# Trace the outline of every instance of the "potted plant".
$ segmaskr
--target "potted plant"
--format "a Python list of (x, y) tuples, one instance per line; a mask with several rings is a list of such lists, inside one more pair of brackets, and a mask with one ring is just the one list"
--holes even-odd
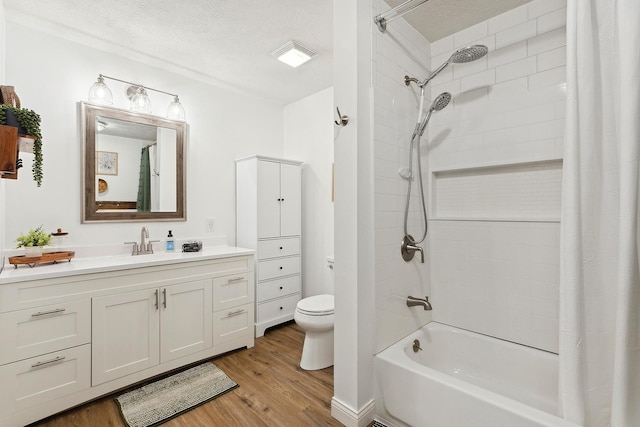
[(46, 233), (43, 229), (42, 225), (35, 229), (31, 229), (27, 234), (20, 235), (16, 240), (18, 248), (25, 247), (25, 256), (41, 256), (43, 251), (43, 247), (50, 244), (51, 240), (51, 233)]
[(32, 110), (6, 105), (0, 105), (0, 124), (10, 126), (18, 127), (18, 134), (25, 135), (32, 137), (34, 141), (33, 151), (34, 155), (34, 159), (32, 167), (33, 178), (39, 188), (41, 185), (43, 176), (42, 169), (42, 163), (43, 159), (42, 152), (42, 138), (40, 126), (41, 120), (40, 116)]

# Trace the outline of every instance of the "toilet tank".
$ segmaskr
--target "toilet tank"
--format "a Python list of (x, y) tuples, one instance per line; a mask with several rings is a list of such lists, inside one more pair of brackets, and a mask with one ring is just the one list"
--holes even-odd
[(325, 292), (328, 294), (334, 295), (334, 259), (332, 255), (327, 257), (325, 276)]

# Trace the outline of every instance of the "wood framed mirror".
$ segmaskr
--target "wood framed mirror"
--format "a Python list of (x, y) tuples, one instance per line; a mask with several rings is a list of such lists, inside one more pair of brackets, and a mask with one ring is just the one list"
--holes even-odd
[(80, 102), (80, 111), (83, 140), (83, 189), (82, 222), (181, 221), (186, 221), (186, 197), (184, 156), (187, 127), (187, 123), (130, 111)]

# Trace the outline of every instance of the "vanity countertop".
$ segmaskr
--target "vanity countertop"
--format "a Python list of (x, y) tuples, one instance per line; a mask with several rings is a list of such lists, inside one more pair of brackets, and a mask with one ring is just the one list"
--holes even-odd
[(64, 261), (53, 264), (45, 264), (37, 265), (32, 268), (26, 265), (20, 265), (16, 268), (7, 261), (3, 270), (0, 274), (0, 285), (11, 283), (77, 275), (139, 268), (146, 267), (216, 259), (255, 254), (254, 250), (230, 246), (213, 246), (204, 248), (199, 252), (161, 252), (145, 255), (122, 255), (91, 257), (83, 257), (73, 258), (70, 262)]

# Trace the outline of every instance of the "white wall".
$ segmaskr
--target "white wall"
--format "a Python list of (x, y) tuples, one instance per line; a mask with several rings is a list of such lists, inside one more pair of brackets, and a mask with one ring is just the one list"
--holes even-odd
[[(0, 254), (3, 253), (5, 246), (5, 208), (6, 204), (5, 199), (5, 179), (0, 179)], [(0, 46), (4, 47), (6, 35), (5, 30), (5, 15), (4, 11), (3, 0), (0, 0)], [(5, 50), (4, 48), (0, 50), (0, 84), (5, 85)], [(0, 273), (3, 269), (5, 261), (4, 257), (0, 255)]]
[(330, 273), (327, 267), (327, 256), (334, 256), (333, 239), (334, 224), (333, 219), (333, 204), (331, 197), (334, 131), (333, 116), (333, 88), (329, 88), (284, 107), (284, 157), (304, 161), (302, 168), (302, 179), (303, 183), (302, 206), (303, 217), (302, 226), (302, 265), (303, 297), (326, 293), (333, 293), (333, 289), (328, 288)]
[[(374, 135), (375, 246), (376, 353), (430, 321), (430, 313), (418, 307), (410, 308), (405, 305), (407, 296), (425, 297), (430, 295), (429, 264), (426, 241), (423, 245), (425, 252), (425, 264), (421, 264), (419, 253), (411, 262), (405, 262), (400, 255), (400, 243), (404, 235), (403, 220), (408, 182), (399, 176), (398, 169), (409, 166), (409, 147), (411, 135), (417, 120), (420, 90), (414, 85), (407, 87), (404, 82), (405, 74), (423, 81), (428, 75), (430, 53), (428, 41), (418, 33), (403, 20), (399, 19), (389, 24), (386, 33), (381, 33), (376, 26), (372, 27), (373, 37)], [(419, 203), (419, 193), (418, 182), (414, 179), (408, 228), (408, 232), (415, 238), (420, 238), (424, 230)], [(423, 171), (425, 179), (427, 170), (425, 138), (423, 138)], [(373, 2), (379, 6), (374, 11), (374, 16), (389, 8), (382, 2)], [(417, 165), (414, 151), (414, 169), (417, 175)]]
[[(44, 182), (38, 189), (30, 177), (31, 155), (23, 155), (25, 165), (20, 179), (6, 184), (5, 224), (7, 232), (3, 241), (8, 249), (13, 247), (13, 241), (18, 234), (41, 224), (47, 229), (54, 230), (59, 227), (69, 232), (68, 245), (75, 245), (125, 242), (138, 236), (141, 225), (148, 226), (152, 239), (162, 239), (171, 228), (177, 239), (226, 236), (231, 244), (235, 244), (235, 159), (258, 153), (268, 156), (281, 157), (283, 153), (283, 115), (281, 106), (208, 85), (180, 75), (121, 56), (76, 43), (8, 21), (6, 36), (6, 83), (15, 86), (23, 106), (34, 110), (42, 116), (44, 167)], [(81, 149), (78, 122), (77, 102), (86, 99), (89, 88), (100, 73), (132, 81), (179, 94), (187, 113), (189, 132), (186, 154), (187, 188), (187, 222), (171, 222), (96, 224), (81, 224)], [(162, 115), (171, 99), (150, 92), (153, 109)], [(116, 101), (122, 103), (124, 87), (108, 80)], [(207, 217), (215, 218), (215, 234), (205, 234)]]
[(432, 64), (437, 65), (447, 60), (455, 49), (474, 43), (486, 44), (490, 51), (486, 57), (472, 63), (450, 66), (432, 82), (432, 97), (444, 91), (453, 93), (453, 103), (433, 116), (430, 125), (429, 157), (431, 201), (431, 235), (430, 246), (434, 320), (551, 351), (557, 352), (558, 319), (559, 231), (561, 164), (563, 141), (565, 93), (565, 31), (566, 9), (564, 0), (536, 0), (431, 44)]

